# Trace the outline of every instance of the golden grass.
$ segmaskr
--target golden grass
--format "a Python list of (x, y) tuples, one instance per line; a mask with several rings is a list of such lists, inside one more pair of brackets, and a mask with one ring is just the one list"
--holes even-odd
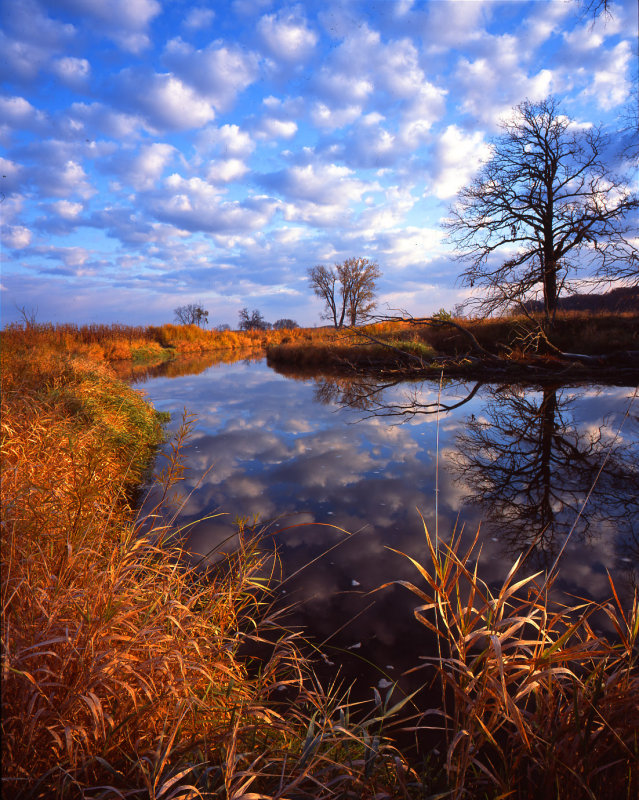
[[(394, 796), (384, 789), (409, 772), (404, 762), (379, 735), (380, 708), (374, 708), (356, 724), (345, 724), (350, 711), (336, 690), (328, 694), (315, 685), (293, 636), (270, 621), (264, 571), (267, 561), (257, 542), (239, 534), (239, 544), (214, 572), (201, 573), (181, 551), (179, 532), (137, 521), (127, 502), (160, 435), (159, 419), (138, 393), (114, 380), (105, 368), (82, 359), (24, 350), (4, 352), (2, 406), (2, 564), (2, 649), (3, 667), (2, 758), (3, 796), (21, 798), (105, 797), (284, 797), (296, 792), (305, 796), (335, 798), (350, 790), (360, 797)], [(268, 630), (268, 654), (257, 672), (250, 672), (239, 649), (261, 641)], [(161, 479), (167, 484), (180, 476), (179, 441)]]
[[(437, 637), (438, 656), (428, 657), (420, 668), (433, 672), (442, 689), (442, 707), (417, 718), (416, 726), (442, 727), (448, 788), (452, 797), (595, 799), (636, 797), (639, 786), (639, 607), (636, 594), (629, 612), (624, 612), (611, 580), (611, 602), (598, 605), (586, 601), (569, 608), (551, 599), (549, 585), (539, 584), (541, 574), (521, 578), (522, 565), (520, 556), (498, 591), (494, 592), (478, 577), (477, 536), (467, 552), (460, 552), (461, 535), (447, 544), (433, 540), (426, 529), (428, 559), (425, 566), (410, 558), (424, 583), (400, 582), (420, 599), (414, 617)], [(595, 633), (589, 621), (596, 614), (604, 614), (615, 634), (611, 640)]]
[[(444, 753), (419, 775), (386, 737), (387, 722), (408, 711), (409, 699), (378, 695), (369, 707), (354, 708), (344, 690), (319, 685), (297, 639), (274, 618), (268, 591), (270, 558), (242, 531), (215, 571), (200, 572), (181, 549), (179, 530), (136, 520), (129, 503), (161, 434), (161, 421), (139, 394), (115, 380), (105, 365), (47, 347), (34, 347), (27, 331), (21, 344), (15, 333), (3, 340), (2, 401), (2, 665), (3, 673), (2, 752), (3, 796), (19, 798), (158, 798), (225, 797), (241, 800), (264, 798), (425, 798), (440, 788), (442, 797), (608, 799), (635, 798), (638, 787), (639, 732), (638, 601), (625, 613), (611, 586), (611, 604), (558, 607), (518, 562), (498, 592), (491, 592), (478, 576), (474, 550), (461, 554), (459, 538), (447, 545), (428, 538), (425, 564), (414, 563), (424, 584), (403, 583), (418, 596), (417, 620), (437, 635), (440, 651), (424, 661), (425, 680), (441, 682), (443, 703), (433, 711), (417, 708), (404, 723), (408, 728), (440, 727)], [(179, 441), (158, 479), (166, 485), (180, 477)], [(594, 613), (604, 614), (616, 632), (614, 639), (596, 635), (590, 622)], [(245, 656), (257, 645), (267, 654), (258, 661)]]

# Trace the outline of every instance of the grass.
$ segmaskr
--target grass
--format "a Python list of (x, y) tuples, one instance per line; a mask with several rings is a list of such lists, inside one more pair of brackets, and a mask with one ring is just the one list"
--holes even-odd
[[(242, 535), (215, 573), (202, 574), (181, 549), (179, 529), (137, 520), (129, 503), (161, 434), (161, 421), (138, 393), (114, 379), (105, 367), (77, 356), (24, 349), (3, 352), (2, 431), (3, 470), (2, 477), (2, 647), (3, 669), (2, 756), (3, 796), (16, 798), (133, 797), (153, 798), (291, 796), (339, 797), (347, 789), (365, 798), (380, 794), (407, 766), (379, 735), (380, 710), (375, 707), (355, 723), (336, 688), (329, 693), (316, 686), (294, 636), (272, 622), (264, 571), (268, 563), (256, 540)], [(240, 650), (268, 635), (268, 653), (259, 670), (250, 672)], [(180, 476), (178, 439), (173, 456), (158, 479), (168, 484)], [(284, 694), (296, 703), (283, 706)]]
[[(440, 727), (443, 735), (448, 791), (452, 797), (529, 798), (635, 798), (639, 789), (639, 648), (639, 608), (636, 595), (628, 612), (624, 612), (611, 580), (611, 602), (600, 605), (580, 601), (570, 608), (551, 599), (550, 588), (538, 575), (522, 577), (523, 565), (519, 558), (502, 585), (494, 592), (478, 577), (477, 538), (466, 552), (460, 552), (461, 535), (447, 544), (433, 540), (426, 529), (427, 566), (411, 559), (422, 580), (421, 585), (400, 581), (420, 600), (414, 617), (438, 638), (438, 653), (416, 669), (428, 670), (441, 688), (441, 707), (417, 716), (415, 726)], [(590, 621), (596, 613), (605, 615), (617, 635), (612, 641), (595, 633)]]
[[(137, 392), (114, 378), (98, 350), (90, 361), (72, 337), (37, 348), (28, 330), (21, 341), (15, 331), (3, 340), (2, 399), (2, 670), (2, 795), (14, 798), (256, 798), (530, 798), (635, 798), (639, 744), (638, 608), (622, 609), (612, 586), (610, 604), (575, 603), (573, 609), (555, 604), (538, 576), (524, 576), (525, 564), (517, 563), (501, 588), (492, 591), (478, 578), (475, 548), (461, 554), (459, 539), (436, 543), (427, 535), (424, 563), (413, 562), (421, 581), (403, 584), (417, 596), (416, 623), (436, 634), (439, 650), (421, 664), (426, 685), (437, 687), (441, 702), (434, 708), (394, 690), (364, 706), (354, 705), (343, 687), (319, 685), (301, 638), (290, 633), (274, 614), (270, 595), (272, 560), (243, 529), (215, 570), (200, 571), (181, 549), (179, 526), (160, 522), (161, 512), (137, 520), (131, 501), (162, 433), (161, 420)], [(421, 770), (389, 740), (389, 724), (435, 735), (441, 755), (421, 752), (429, 766)], [(180, 443), (188, 433), (186, 422), (165, 466), (155, 478), (166, 486), (180, 477)], [(594, 614), (605, 614), (617, 635), (610, 639), (594, 633)], [(257, 646), (265, 655), (258, 661), (245, 655)], [(105, 338), (78, 344), (105, 348)]]

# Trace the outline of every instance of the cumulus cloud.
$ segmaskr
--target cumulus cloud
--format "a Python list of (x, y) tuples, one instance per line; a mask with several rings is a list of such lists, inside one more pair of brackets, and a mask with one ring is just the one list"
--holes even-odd
[(239, 232), (259, 229), (268, 224), (274, 214), (277, 204), (271, 199), (264, 197), (252, 197), (242, 201), (221, 201), (217, 188), (197, 177), (185, 178), (175, 173), (165, 180), (165, 191), (156, 194), (150, 206), (151, 211), (159, 220), (170, 223), (180, 228), (191, 231), (216, 232)]
[(269, 117), (265, 117), (260, 122), (256, 130), (256, 135), (262, 139), (290, 139), (294, 137), (298, 128), (297, 124), (291, 120), (285, 120)]
[(21, 165), (9, 159), (0, 156), (0, 162), (1, 184), (2, 191), (6, 194), (16, 191), (20, 186), (23, 169)]
[(51, 204), (56, 213), (65, 220), (75, 220), (84, 209), (84, 205), (79, 202), (73, 202), (66, 200), (60, 200)]
[(255, 149), (255, 144), (249, 133), (242, 129), (236, 124), (226, 124), (220, 127), (214, 127), (210, 126), (202, 130), (198, 135), (196, 141), (197, 150), (202, 153), (214, 152), (225, 157), (231, 157), (244, 158), (250, 155)]
[(258, 60), (257, 55), (237, 47), (231, 47), (216, 41), (204, 49), (196, 49), (178, 37), (168, 42), (164, 55), (164, 62), (180, 79), (193, 88), (214, 107), (219, 110), (227, 110), (232, 106), (238, 93), (254, 82), (258, 74)]
[(207, 171), (207, 179), (214, 183), (218, 182), (225, 183), (240, 179), (247, 173), (249, 168), (241, 159), (233, 158), (229, 159), (224, 159), (212, 162)]
[(625, 102), (630, 93), (629, 69), (632, 55), (629, 41), (621, 41), (612, 50), (604, 53), (603, 57), (599, 59), (594, 72), (594, 78), (583, 92), (584, 97), (593, 99), (599, 107), (605, 110), (609, 110)]
[(155, 143), (148, 145), (144, 145), (140, 150), (128, 163), (124, 162), (119, 168), (120, 174), (138, 190), (148, 190), (154, 187), (162, 175), (166, 167), (172, 160), (176, 152), (173, 146), (163, 143)]
[(347, 167), (334, 164), (320, 164), (296, 165), (281, 171), (262, 176), (264, 185), (275, 190), (288, 199), (296, 199), (324, 205), (343, 204), (354, 201), (360, 201), (364, 192), (377, 188), (355, 177), (353, 171)]
[(430, 190), (439, 198), (446, 199), (456, 194), (463, 186), (467, 185), (473, 175), (490, 155), (490, 149), (484, 140), (484, 134), (480, 131), (466, 133), (455, 125), (449, 125), (438, 139), (435, 149), (433, 160), (434, 169)]
[(521, 45), (518, 38), (508, 34), (492, 37), (486, 41), (481, 55), (474, 59), (463, 57), (459, 60), (455, 75), (457, 86), (461, 95), (460, 109), (472, 116), (482, 124), (494, 129), (499, 121), (512, 107), (526, 98), (533, 101), (542, 99), (553, 91), (555, 78), (552, 70), (543, 68), (529, 75), (522, 65)]
[(129, 140), (134, 137), (143, 126), (143, 121), (140, 116), (121, 112), (114, 110), (104, 103), (96, 102), (89, 104), (78, 102), (73, 102), (68, 110), (67, 114), (68, 118), (78, 125), (81, 129), (92, 136), (102, 135), (119, 140)]
[(359, 105), (352, 105), (341, 107), (331, 107), (320, 101), (316, 101), (311, 108), (311, 118), (314, 124), (319, 128), (324, 130), (331, 131), (350, 125), (362, 115), (362, 107)]
[(1, 226), (0, 233), (2, 240), (2, 244), (6, 247), (12, 249), (23, 249), (30, 245), (32, 237), (32, 233), (26, 226)]
[(212, 9), (203, 7), (193, 7), (188, 11), (183, 24), (186, 29), (193, 30), (199, 30), (209, 27), (215, 18), (215, 13)]
[(36, 109), (29, 101), (22, 97), (18, 96), (0, 96), (0, 117), (3, 126), (9, 132), (16, 128), (27, 130), (41, 130), (48, 122), (46, 114), (40, 110)]
[(287, 62), (298, 62), (306, 59), (313, 50), (317, 42), (318, 37), (316, 33), (310, 29), (300, 10), (286, 12), (282, 11), (277, 14), (269, 14), (262, 17), (257, 24), (257, 31), (268, 51), (275, 59)]
[(74, 25), (57, 21), (46, 15), (40, 5), (34, 0), (7, 0), (4, 4), (3, 31), (0, 31), (0, 46), (3, 55), (0, 72), (5, 74), (8, 80), (32, 81), (53, 56), (72, 41), (77, 32)]
[(152, 127), (161, 130), (187, 130), (204, 126), (215, 117), (215, 111), (210, 98), (203, 96), (190, 86), (170, 73), (163, 74), (144, 72), (127, 68), (118, 76), (117, 83), (118, 93), (115, 99), (135, 113), (141, 113)]
[(72, 87), (80, 87), (87, 82), (90, 75), (90, 65), (88, 60), (83, 58), (68, 57), (56, 58), (52, 63), (51, 70), (62, 82)]
[(110, 0), (107, 4), (101, 0), (45, 0), (46, 5), (53, 11), (66, 10), (78, 14), (85, 24), (90, 24), (103, 35), (107, 35), (123, 49), (136, 54), (150, 46), (148, 27), (151, 22), (162, 10), (160, 3), (155, 0)]

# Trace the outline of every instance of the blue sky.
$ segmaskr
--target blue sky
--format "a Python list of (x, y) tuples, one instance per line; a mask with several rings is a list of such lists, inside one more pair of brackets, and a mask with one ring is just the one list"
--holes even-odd
[(455, 194), (477, 171), (504, 114), (521, 101), (555, 94), (575, 121), (614, 131), (631, 101), (637, 66), (637, 0), (624, 0), (611, 6), (612, 18), (592, 20), (578, 1), (401, 0), (282, 3), (277, 0), (240, 0), (196, 3), (179, 0), (2, 0), (0, 112), (3, 324), (19, 317), (16, 305), (37, 312), (38, 321), (153, 323), (172, 321), (175, 306), (200, 301), (210, 312), (210, 322), (236, 324), (240, 307), (259, 308), (269, 321), (289, 316), (304, 324), (320, 323), (321, 306), (308, 287), (306, 269), (360, 255), (377, 261), (384, 275), (379, 285), (380, 311), (402, 308), (419, 315), (451, 307), (466, 295), (440, 225)]

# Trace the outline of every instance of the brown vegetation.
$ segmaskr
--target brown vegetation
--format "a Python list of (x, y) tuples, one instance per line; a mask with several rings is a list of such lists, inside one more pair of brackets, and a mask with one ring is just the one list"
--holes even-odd
[[(639, 749), (638, 607), (622, 610), (611, 586), (611, 605), (579, 604), (574, 610), (552, 604), (545, 589), (522, 577), (519, 563), (499, 591), (491, 594), (457, 543), (429, 542), (424, 564), (414, 563), (425, 585), (404, 584), (418, 596), (417, 620), (438, 634), (439, 651), (429, 659), (424, 681), (441, 681), (442, 706), (434, 711), (420, 709), (419, 700), (378, 695), (366, 710), (353, 708), (346, 693), (320, 687), (295, 638), (273, 620), (269, 603), (267, 562), (257, 540), (242, 533), (214, 572), (200, 573), (180, 549), (179, 530), (137, 519), (129, 504), (161, 433), (160, 420), (139, 394), (116, 380), (101, 362), (112, 343), (108, 335), (83, 341), (62, 331), (23, 331), (22, 341), (15, 329), (3, 336), (2, 407), (2, 655), (3, 685), (2, 744), (3, 796), (19, 798), (244, 798), (423, 798), (441, 789), (443, 797), (488, 797), (627, 798), (636, 796)], [(404, 714), (404, 728), (441, 728), (441, 758), (430, 753), (426, 770), (417, 772), (386, 738), (387, 722)], [(258, 669), (249, 670), (241, 653), (247, 642), (263, 642), (271, 642)], [(180, 477), (179, 439), (158, 479), (166, 485)], [(590, 621), (595, 611), (606, 614), (617, 634), (611, 641), (594, 633)], [(93, 354), (97, 362), (62, 350), (68, 341), (76, 351)], [(132, 342), (149, 340), (132, 333)]]

